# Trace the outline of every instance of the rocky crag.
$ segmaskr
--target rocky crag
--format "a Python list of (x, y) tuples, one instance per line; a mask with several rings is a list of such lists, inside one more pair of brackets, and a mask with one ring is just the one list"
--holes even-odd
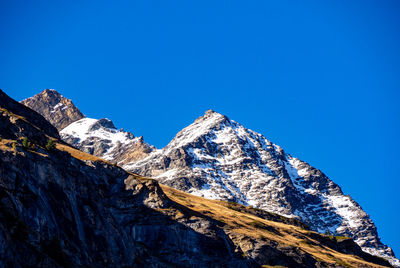
[(231, 201), (276, 213), (288, 217), (296, 217), (316, 231), (351, 237), (364, 251), (388, 259), (396, 266), (400, 265), (391, 248), (381, 243), (375, 226), (365, 211), (348, 195), (344, 195), (339, 186), (332, 181), (319, 170), (300, 160), (284, 152), (282, 148), (268, 140), (262, 135), (246, 128), (240, 124), (219, 113), (209, 110), (192, 124), (180, 131), (170, 143), (164, 148), (154, 152), (144, 159), (124, 166), (125, 169), (147, 176), (155, 178), (163, 184), (200, 196), (207, 198)]
[(95, 155), (122, 165), (140, 160), (152, 152), (155, 148), (144, 141), (142, 137), (136, 137), (130, 132), (125, 131), (122, 129), (118, 130), (114, 125), (112, 121), (106, 118), (96, 119), (85, 117), (73, 103), (71, 100), (66, 98), (53, 89), (46, 89), (40, 93), (20, 102), (39, 113), (59, 130), (62, 139), (77, 148), (85, 152)]
[(59, 131), (67, 126), (73, 122), (85, 117), (74, 104), (71, 100), (64, 97), (59, 93), (53, 89), (47, 89), (34, 96), (24, 100), (21, 103), (42, 115), (54, 126), (59, 130)]

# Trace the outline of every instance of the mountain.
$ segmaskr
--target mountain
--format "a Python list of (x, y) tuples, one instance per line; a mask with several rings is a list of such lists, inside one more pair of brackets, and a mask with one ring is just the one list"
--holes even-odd
[(122, 130), (117, 130), (112, 121), (106, 118), (100, 119), (86, 118), (79, 110), (70, 99), (63, 97), (60, 93), (53, 89), (46, 89), (40, 93), (20, 102), (39, 113), (59, 130), (62, 139), (77, 148), (83, 151), (117, 163), (121, 165), (142, 159), (156, 148), (144, 142), (143, 137), (135, 137), (132, 133)]
[(374, 224), (365, 211), (348, 195), (344, 195), (339, 186), (332, 181), (319, 170), (285, 152), (282, 148), (268, 140), (262, 135), (246, 128), (240, 124), (219, 113), (209, 110), (192, 124), (180, 131), (175, 137), (165, 148), (155, 151), (143, 160), (124, 165), (125, 169), (146, 176), (153, 177), (163, 184), (182, 190), (191, 194), (207, 198), (232, 201), (288, 217), (298, 218), (312, 229), (321, 233), (328, 233), (351, 237), (364, 251), (390, 260), (392, 264), (399, 266), (400, 262), (396, 259), (392, 249), (381, 243)]
[[(265, 265), (296, 267), (389, 267), (389, 262), (364, 252), (349, 238), (322, 235), (306, 229), (303, 223), (296, 220), (232, 203), (201, 198), (164, 186), (160, 187), (157, 181), (130, 173), (104, 160), (78, 150), (61, 141), (55, 128), (40, 115), (10, 98), (0, 89), (0, 267), (203, 267), (258, 267)], [(55, 141), (55, 146), (49, 146), (49, 140)]]
[[(311, 229), (320, 232), (352, 237), (366, 252), (388, 259), (396, 266), (400, 266), (400, 262), (389, 247), (381, 243), (375, 226), (365, 211), (349, 196), (343, 194), (340, 188), (320, 171), (312, 167), (305, 162), (285, 153), (281, 147), (269, 141), (262, 135), (250, 130), (220, 114), (210, 110), (192, 124), (181, 131), (175, 137), (165, 148), (158, 150), (143, 141), (143, 137), (135, 138), (131, 133), (116, 129), (113, 123), (107, 119), (98, 119), (83, 118), (70, 124), (60, 131), (63, 140), (83, 151), (110, 161), (138, 174), (152, 177), (164, 184), (189, 193), (211, 199), (233, 201), (284, 216), (297, 218), (309, 225)], [(49, 103), (44, 102), (36, 107), (47, 107)], [(31, 98), (37, 99), (37, 95)]]
[(59, 93), (53, 89), (47, 89), (34, 96), (24, 100), (21, 103), (42, 115), (54, 126), (59, 130), (59, 131), (67, 126), (73, 122), (78, 120), (84, 117), (84, 116), (74, 104), (71, 100), (66, 98)]
[(101, 157), (106, 160), (109, 160), (115, 162), (120, 165), (137, 161), (145, 157), (155, 149), (154, 147), (144, 142), (143, 137), (136, 137), (131, 133), (116, 129), (112, 121), (108, 119), (101, 119), (83, 118), (83, 119), (76, 121), (60, 131), (61, 138), (66, 142), (85, 152)]

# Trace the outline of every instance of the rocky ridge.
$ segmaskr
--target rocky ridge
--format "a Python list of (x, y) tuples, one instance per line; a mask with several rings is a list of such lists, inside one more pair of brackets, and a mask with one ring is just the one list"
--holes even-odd
[(392, 250), (381, 242), (374, 224), (365, 211), (349, 196), (344, 194), (338, 186), (319, 170), (300, 160), (284, 152), (282, 148), (268, 140), (262, 135), (246, 128), (240, 124), (216, 112), (210, 110), (192, 124), (180, 131), (170, 143), (162, 149), (154, 152), (143, 160), (125, 165), (124, 168), (145, 176), (149, 176), (155, 178), (163, 184), (206, 198), (232, 201), (251, 206), (288, 217), (296, 217), (316, 231), (351, 237), (364, 251), (390, 260), (393, 265), (400, 266), (400, 262), (395, 256)]
[(73, 103), (71, 100), (66, 98), (54, 89), (47, 89), (34, 96), (24, 100), (21, 103), (36, 111), (55, 126), (60, 132), (61, 138), (73, 146), (83, 151), (116, 163), (122, 165), (142, 159), (155, 149), (155, 148), (144, 141), (142, 137), (136, 137), (130, 132), (124, 131), (123, 129), (117, 130), (112, 121), (106, 118), (96, 119), (85, 117)]
[(116, 163), (120, 165), (137, 161), (145, 157), (155, 149), (154, 147), (144, 142), (143, 137), (135, 137), (132, 133), (121, 130), (117, 130), (112, 121), (106, 118), (102, 119), (84, 118), (75, 122), (60, 131), (60, 135), (63, 140), (68, 143), (83, 151)]
[(47, 89), (34, 96), (24, 100), (21, 103), (42, 115), (54, 126), (59, 130), (59, 131), (67, 126), (73, 122), (78, 120), (84, 117), (84, 116), (71, 100), (66, 98), (59, 93), (53, 89)]

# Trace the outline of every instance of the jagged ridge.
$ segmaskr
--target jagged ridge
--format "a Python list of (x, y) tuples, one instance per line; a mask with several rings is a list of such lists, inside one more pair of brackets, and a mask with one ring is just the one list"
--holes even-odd
[(262, 209), (289, 217), (297, 217), (316, 231), (323, 233), (329, 232), (338, 235), (343, 235), (351, 237), (367, 252), (387, 258), (395, 265), (400, 264), (389, 247), (381, 243), (375, 226), (369, 217), (351, 197), (343, 194), (340, 187), (326, 177), (323, 173), (304, 162), (285, 153), (282, 148), (266, 139), (263, 135), (247, 129), (238, 123), (216, 112), (210, 110), (192, 124), (180, 131), (172, 141), (164, 148), (153, 153), (141, 161), (125, 165), (124, 168), (146, 176), (151, 176), (157, 179), (162, 183), (195, 195), (213, 199), (228, 200)]
[(24, 100), (21, 103), (44, 116), (50, 123), (56, 127), (59, 131), (67, 126), (72, 123), (84, 117), (80, 110), (75, 106), (71, 100), (64, 97), (60, 93), (53, 89), (47, 89), (34, 96)]
[(70, 144), (83, 151), (106, 159), (121, 165), (142, 159), (156, 148), (144, 142), (143, 137), (135, 137), (131, 132), (127, 132), (122, 129), (117, 130), (112, 121), (106, 118), (100, 119), (86, 118), (80, 111), (71, 100), (66, 98), (54, 89), (47, 89), (31, 97), (20, 102), (38, 112), (56, 127), (60, 132), (62, 139)]
[(69, 125), (60, 132), (61, 138), (65, 141), (83, 151), (117, 163), (120, 165), (141, 159), (145, 157), (156, 148), (144, 142), (143, 137), (135, 137), (132, 133), (123, 131), (123, 129), (119, 130), (116, 129), (112, 121), (108, 119), (100, 119), (84, 118)]

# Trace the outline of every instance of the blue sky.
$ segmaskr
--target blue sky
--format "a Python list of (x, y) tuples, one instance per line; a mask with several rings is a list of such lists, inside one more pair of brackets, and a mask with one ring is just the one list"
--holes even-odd
[(400, 67), (400, 1), (226, 1), (95, 1), (16, 1), (0, 0), (0, 88), (18, 101), (48, 88), (54, 88), (73, 101), (87, 116), (96, 118), (109, 117), (119, 127), (129, 130), (159, 148), (165, 146), (176, 133), (210, 108), (222, 113), (252, 129), (263, 134), (288, 152), (320, 169), (341, 186), (344, 192), (351, 195), (371, 216), (384, 243), (389, 244), (400, 256), (399, 217), (399, 171), (398, 156), (400, 149), (399, 133)]

